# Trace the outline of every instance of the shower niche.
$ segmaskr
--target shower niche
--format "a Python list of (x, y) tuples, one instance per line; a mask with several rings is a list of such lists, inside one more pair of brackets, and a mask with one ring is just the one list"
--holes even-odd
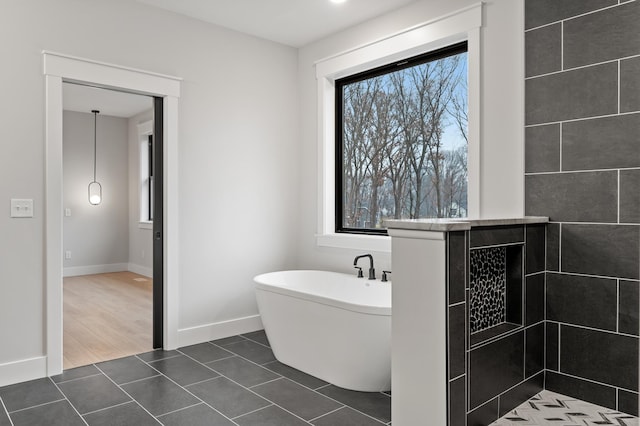
[(473, 346), (523, 326), (523, 244), (509, 244), (484, 247), (471, 248), (469, 252), (469, 323), (470, 345)]

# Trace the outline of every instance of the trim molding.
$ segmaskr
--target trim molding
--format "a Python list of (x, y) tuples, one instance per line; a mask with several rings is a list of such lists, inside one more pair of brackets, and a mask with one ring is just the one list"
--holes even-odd
[(178, 330), (178, 347), (182, 347), (219, 339), (236, 335), (260, 330), (264, 328), (260, 315), (255, 315), (246, 317), (214, 323), (188, 328)]
[(69, 267), (65, 267), (63, 270), (63, 277), (71, 277), (85, 275), (107, 273), (115, 272), (128, 271), (130, 264), (126, 263), (116, 263), (112, 264), (90, 265), (85, 266)]
[(0, 364), (0, 387), (13, 384), (41, 378), (47, 376), (47, 359), (45, 356), (41, 356), (2, 364)]
[(153, 275), (152, 268), (147, 267), (132, 263), (128, 263), (127, 271), (134, 272), (134, 273), (145, 276), (145, 277), (152, 278)]

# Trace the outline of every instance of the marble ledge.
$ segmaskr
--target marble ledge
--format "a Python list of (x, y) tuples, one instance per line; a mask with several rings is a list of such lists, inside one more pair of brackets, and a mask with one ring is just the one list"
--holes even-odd
[(462, 231), (477, 227), (501, 226), (549, 223), (549, 217), (527, 216), (522, 217), (510, 218), (474, 219), (416, 219), (384, 220), (382, 226), (390, 230), (397, 229), (419, 231), (430, 231), (441, 232)]

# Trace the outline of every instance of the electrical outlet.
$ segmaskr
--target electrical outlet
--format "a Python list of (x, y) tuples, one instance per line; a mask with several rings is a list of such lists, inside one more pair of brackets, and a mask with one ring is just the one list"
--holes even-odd
[(65, 217), (70, 217), (71, 215), (71, 210), (70, 208), (66, 208), (65, 211)]
[(66, 250), (68, 251), (65, 251), (65, 259), (70, 259), (72, 258), (72, 254), (70, 250)]

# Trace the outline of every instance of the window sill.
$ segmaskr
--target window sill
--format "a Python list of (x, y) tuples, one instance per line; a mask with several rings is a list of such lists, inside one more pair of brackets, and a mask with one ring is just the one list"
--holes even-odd
[(153, 222), (149, 221), (140, 221), (138, 225), (138, 228), (143, 229), (147, 229), (152, 230), (153, 228)]
[(349, 234), (341, 234), (334, 233), (330, 234), (324, 234), (316, 235), (317, 246), (327, 247), (362, 250), (389, 253), (391, 252), (391, 238), (388, 236)]

